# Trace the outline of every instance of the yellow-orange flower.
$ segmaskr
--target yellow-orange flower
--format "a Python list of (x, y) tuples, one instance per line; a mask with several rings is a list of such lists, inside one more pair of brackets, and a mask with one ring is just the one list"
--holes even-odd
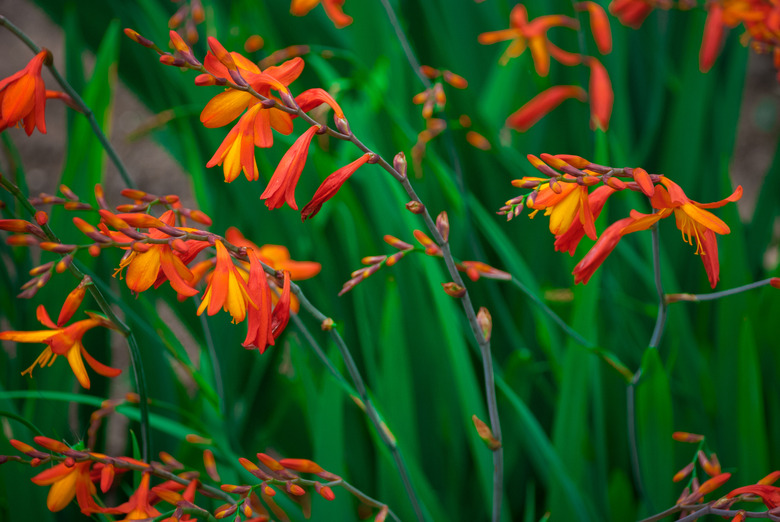
[(294, 16), (304, 16), (321, 2), (327, 16), (333, 21), (337, 28), (342, 28), (351, 24), (354, 19), (344, 13), (342, 7), (345, 0), (292, 0), (290, 11)]
[(584, 232), (592, 239), (596, 240), (596, 234), (593, 215), (588, 197), (588, 187), (574, 183), (568, 183), (552, 182), (557, 184), (555, 189), (551, 188), (549, 182), (539, 185), (537, 196), (527, 198), (526, 207), (535, 210), (528, 216), (533, 218), (538, 210), (545, 209), (545, 215), (550, 217), (549, 230), (556, 236), (566, 233), (576, 220), (582, 224)]
[(45, 118), (45, 106), (47, 94), (41, 74), (42, 67), (49, 51), (41, 50), (28, 64), (24, 69), (0, 81), (0, 133), (7, 128), (22, 124), (29, 137), (36, 126), (41, 133), (46, 133)]
[(521, 4), (517, 4), (510, 13), (510, 28), (502, 30), (483, 33), (479, 35), (478, 40), (480, 44), (491, 44), (508, 40), (512, 41), (500, 59), (500, 63), (504, 65), (512, 58), (519, 57), (525, 50), (527, 46), (530, 50), (536, 71), (541, 76), (548, 76), (551, 55), (560, 62), (566, 65), (576, 65), (581, 62), (579, 55), (567, 52), (561, 49), (548, 40), (547, 32), (550, 28), (558, 26), (578, 29), (579, 25), (576, 19), (561, 15), (550, 15), (539, 17), (529, 22), (526, 8)]
[(215, 315), (221, 308), (230, 313), (233, 323), (240, 323), (246, 318), (247, 305), (257, 308), (256, 304), (249, 295), (246, 284), (238, 268), (233, 264), (230, 254), (221, 241), (217, 240), (215, 244), (216, 250), (216, 265), (200, 305), (197, 311), (198, 316), (206, 309), (208, 315)]
[(100, 512), (110, 514), (126, 514), (127, 516), (123, 520), (144, 520), (153, 518), (159, 516), (160, 512), (151, 505), (149, 487), (150, 477), (149, 473), (143, 473), (141, 481), (137, 489), (133, 494), (128, 501), (114, 508), (102, 508)]
[(108, 377), (114, 377), (120, 374), (121, 370), (103, 365), (93, 358), (85, 349), (82, 343), (83, 335), (89, 330), (98, 326), (110, 328), (114, 325), (107, 319), (99, 315), (90, 313), (90, 318), (76, 322), (64, 328), (58, 326), (50, 318), (43, 305), (39, 305), (36, 311), (37, 318), (42, 324), (51, 329), (38, 331), (10, 331), (0, 332), (0, 340), (7, 340), (22, 343), (44, 343), (48, 345), (38, 357), (33, 364), (21, 374), (31, 374), (36, 365), (45, 366), (51, 366), (59, 355), (65, 356), (69, 363), (74, 374), (81, 385), (85, 388), (90, 389), (90, 381), (82, 357), (83, 356), (91, 368), (99, 374)]
[[(258, 179), (258, 173), (254, 158), (254, 146), (265, 148), (271, 147), (273, 143), (272, 129), (286, 135), (292, 133), (293, 125), (291, 116), (283, 111), (273, 108), (267, 109), (263, 107), (259, 99), (248, 92), (235, 89), (230, 89), (213, 97), (203, 110), (200, 117), (202, 123), (209, 128), (220, 127), (232, 122), (248, 109), (224, 140), (208, 163), (207, 168), (222, 164), (226, 182), (233, 181), (243, 171), (249, 181)], [(296, 57), (278, 66), (269, 67), (264, 72), (255, 64), (238, 53), (227, 53), (222, 59), (231, 61), (235, 70), (256, 92), (267, 98), (277, 99), (271, 95), (271, 88), (283, 94), (290, 94), (287, 86), (299, 76), (304, 66), (303, 59)], [(204, 68), (218, 78), (232, 79), (231, 71), (210, 50), (204, 61)], [(195, 83), (207, 83), (212, 77), (208, 75), (200, 75)], [(209, 42), (213, 50), (221, 49), (217, 41), (210, 37)]]
[(68, 466), (63, 462), (38, 474), (30, 480), (37, 485), (44, 486), (51, 486), (47, 498), (47, 508), (53, 512), (62, 511), (75, 497), (83, 514), (88, 515), (101, 510), (93, 497), (96, 493), (96, 489), (92, 479), (91, 467), (93, 462), (88, 460)]

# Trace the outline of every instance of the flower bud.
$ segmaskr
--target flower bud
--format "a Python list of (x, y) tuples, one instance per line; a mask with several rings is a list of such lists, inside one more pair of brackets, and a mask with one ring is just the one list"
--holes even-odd
[(461, 298), (466, 295), (466, 289), (463, 287), (453, 282), (449, 282), (445, 283), (442, 283), (442, 287), (447, 294), (454, 298)]
[(393, 163), (393, 167), (401, 176), (404, 180), (407, 176), (407, 163), (404, 152), (399, 152), (394, 158)]
[(475, 415), (472, 416), (472, 420), (479, 436), (491, 451), (495, 451), (501, 448), (501, 442), (496, 439), (493, 434), (491, 429)]
[(425, 209), (424, 205), (419, 201), (413, 201), (406, 202), (406, 208), (414, 214), (422, 214)]
[(486, 307), (480, 307), (477, 316), (477, 321), (479, 325), (486, 342), (490, 342), (492, 331), (492, 317), (490, 313)]
[(449, 230), (449, 225), (448, 216), (446, 211), (442, 211), (437, 217), (436, 222), (436, 227), (444, 242), (448, 242)]

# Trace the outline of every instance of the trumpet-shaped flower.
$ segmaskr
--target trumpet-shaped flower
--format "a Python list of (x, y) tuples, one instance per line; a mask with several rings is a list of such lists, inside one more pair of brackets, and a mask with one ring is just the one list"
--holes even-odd
[(150, 504), (150, 493), (149, 489), (150, 477), (150, 473), (143, 473), (141, 481), (137, 489), (133, 494), (128, 501), (114, 508), (102, 508), (100, 512), (108, 514), (126, 514), (127, 516), (123, 520), (145, 520), (160, 516), (161, 513)]
[[(265, 109), (259, 99), (244, 90), (230, 89), (215, 96), (202, 111), (200, 118), (202, 123), (209, 128), (221, 127), (233, 121), (248, 109), (224, 140), (207, 165), (211, 167), (222, 164), (226, 182), (233, 181), (242, 170), (250, 181), (258, 179), (258, 173), (254, 158), (254, 146), (265, 148), (271, 147), (273, 143), (272, 129), (286, 135), (292, 133), (293, 125), (291, 116), (283, 111), (275, 108)], [(299, 76), (304, 66), (303, 60), (297, 57), (277, 66), (270, 67), (263, 71), (255, 64), (238, 53), (232, 52), (222, 56), (223, 60), (231, 62), (237, 74), (258, 93), (266, 98), (277, 99), (270, 94), (272, 89), (284, 94), (289, 94), (287, 86)], [(232, 71), (210, 51), (204, 61), (204, 67), (214, 76), (230, 80)], [(200, 75), (196, 81), (201, 83), (212, 78), (208, 75)], [(215, 40), (209, 39), (213, 50)]]
[(576, 65), (580, 63), (579, 55), (564, 51), (550, 42), (547, 37), (547, 32), (550, 28), (558, 26), (578, 29), (579, 25), (576, 19), (561, 15), (551, 15), (539, 17), (529, 22), (526, 8), (521, 4), (517, 4), (510, 13), (510, 28), (502, 30), (483, 33), (479, 35), (478, 40), (480, 44), (491, 44), (508, 40), (512, 41), (500, 59), (500, 63), (504, 65), (512, 58), (520, 56), (526, 48), (530, 49), (536, 71), (541, 76), (548, 76), (551, 55), (560, 62), (566, 65)]
[(47, 94), (41, 74), (42, 67), (48, 54), (47, 50), (41, 50), (27, 65), (24, 69), (0, 81), (0, 133), (7, 128), (22, 124), (29, 137), (36, 126), (41, 133), (46, 133), (45, 118), (45, 106)]
[(266, 276), (254, 250), (250, 248), (246, 251), (250, 261), (248, 292), (253, 298), (257, 307), (249, 307), (247, 325), (248, 330), (247, 336), (243, 344), (244, 347), (257, 347), (262, 354), (268, 346), (274, 344), (274, 337), (272, 327), (272, 299)]
[[(186, 265), (203, 249), (210, 245), (206, 241), (184, 241), (185, 252), (174, 251), (170, 243), (156, 244), (150, 244), (148, 249), (144, 251), (133, 251), (121, 261), (115, 275), (127, 267), (126, 280), (127, 286), (135, 293), (143, 292), (153, 285), (157, 288), (168, 279), (179, 295), (192, 296), (198, 293), (190, 284), (193, 279), (193, 275)], [(164, 225), (171, 226), (175, 225), (175, 215), (173, 211), (166, 211), (159, 219)], [(156, 239), (170, 239), (170, 236), (155, 228), (151, 228), (148, 234), (149, 238)], [(120, 232), (109, 232), (113, 239), (121, 241), (132, 241)], [(195, 229), (182, 228), (183, 231), (190, 231)]]
[(315, 7), (321, 3), (326, 14), (333, 22), (337, 28), (342, 28), (351, 24), (354, 19), (344, 13), (342, 7), (345, 0), (292, 0), (290, 11), (294, 16), (304, 16)]
[(535, 198), (529, 197), (527, 201), (527, 207), (535, 211), (528, 215), (533, 218), (538, 210), (545, 209), (545, 216), (550, 216), (550, 232), (557, 236), (562, 235), (567, 232), (576, 220), (581, 224), (585, 233), (592, 239), (596, 240), (596, 234), (593, 214), (591, 210), (588, 195), (588, 187), (574, 183), (568, 183), (552, 182), (557, 184), (557, 189), (550, 188), (550, 183), (545, 183), (539, 186), (539, 191)]
[(725, 498), (732, 498), (739, 495), (750, 494), (760, 497), (762, 501), (769, 510), (780, 507), (780, 488), (769, 485), (756, 484), (738, 488), (733, 490), (727, 494)]
[(220, 240), (215, 242), (217, 258), (215, 268), (197, 312), (200, 316), (205, 309), (208, 315), (215, 315), (221, 308), (230, 313), (233, 323), (240, 323), (246, 318), (247, 305), (257, 309), (257, 305), (250, 296), (245, 282), (238, 268), (234, 265), (227, 249)]
[(711, 287), (715, 287), (719, 279), (718, 247), (715, 234), (730, 234), (728, 225), (711, 213), (704, 209), (720, 207), (728, 203), (740, 200), (742, 193), (741, 185), (728, 197), (720, 201), (706, 204), (699, 203), (689, 199), (678, 185), (662, 175), (659, 182), (664, 186), (656, 188), (650, 202), (656, 212), (652, 214), (645, 214), (635, 211), (631, 211), (631, 216), (614, 223), (605, 231), (591, 250), (574, 269), (575, 283), (587, 281), (625, 234), (648, 229), (661, 219), (674, 215), (678, 229), (682, 232), (683, 238), (689, 244), (696, 240), (696, 254), (701, 256)]
[(507, 126), (521, 132), (525, 132), (547, 114), (556, 108), (565, 100), (571, 98), (575, 98), (583, 102), (587, 99), (587, 95), (581, 87), (577, 86), (565, 86), (561, 85), (551, 87), (541, 92), (508, 117), (506, 121)]
[(292, 260), (289, 251), (285, 246), (279, 245), (268, 245), (258, 246), (253, 242), (249, 240), (235, 227), (230, 227), (226, 232), (226, 237), (229, 242), (236, 246), (245, 247), (254, 251), (260, 261), (278, 271), (286, 271), (290, 272), (292, 281), (304, 280), (313, 277), (319, 273), (321, 269), (321, 264), (313, 261), (300, 261)]
[(96, 314), (89, 314), (91, 318), (76, 322), (66, 327), (60, 327), (51, 320), (43, 305), (39, 305), (36, 311), (37, 319), (50, 330), (32, 331), (10, 331), (0, 332), (0, 340), (7, 340), (22, 343), (45, 343), (47, 346), (31, 366), (21, 374), (31, 374), (36, 365), (45, 366), (51, 366), (58, 356), (65, 356), (69, 363), (79, 383), (85, 388), (90, 389), (90, 381), (85, 368), (82, 356), (93, 370), (99, 374), (108, 377), (114, 377), (120, 374), (121, 370), (109, 367), (98, 362), (87, 352), (82, 343), (83, 336), (88, 330), (100, 326), (110, 328), (114, 325), (105, 318)]
[(298, 138), (290, 149), (285, 153), (277, 167), (269, 183), (260, 198), (266, 200), (266, 204), (269, 209), (281, 208), (286, 203), (295, 210), (299, 210), (293, 195), (307, 158), (309, 146), (314, 135), (320, 127), (312, 126)]
[(86, 515), (101, 511), (101, 509), (93, 498), (96, 493), (96, 488), (92, 479), (98, 478), (91, 471), (92, 461), (88, 460), (83, 462), (78, 462), (73, 465), (68, 466), (63, 462), (40, 473), (31, 479), (36, 485), (45, 486), (51, 486), (47, 498), (47, 506), (50, 511), (55, 512), (60, 511), (66, 507), (75, 497), (82, 512)]
[[(573, 256), (579, 243), (585, 235), (585, 228), (580, 220), (574, 220), (569, 228), (564, 233), (556, 235), (555, 247), (555, 251), (566, 252)], [(594, 221), (598, 218), (606, 201), (616, 190), (608, 186), (600, 186), (588, 195), (588, 205), (593, 216)]]
[(324, 203), (335, 195), (341, 187), (358, 168), (368, 162), (370, 158), (370, 154), (364, 154), (358, 159), (339, 169), (327, 177), (315, 192), (312, 199), (302, 210), (302, 220), (312, 217), (318, 213)]

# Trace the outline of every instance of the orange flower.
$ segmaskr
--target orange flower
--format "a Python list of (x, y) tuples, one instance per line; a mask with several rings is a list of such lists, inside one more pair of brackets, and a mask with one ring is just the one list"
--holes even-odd
[(312, 126), (298, 138), (282, 158), (276, 169), (269, 183), (260, 198), (266, 200), (266, 204), (269, 209), (281, 208), (285, 202), (295, 210), (299, 210), (294, 197), (294, 192), (303, 169), (307, 158), (309, 146), (314, 135), (318, 130), (319, 126)]
[(738, 495), (748, 494), (752, 494), (760, 497), (765, 505), (769, 509), (774, 509), (780, 506), (780, 488), (769, 485), (761, 485), (758, 484), (741, 487), (733, 490), (726, 495), (726, 498), (732, 498)]
[(46, 133), (45, 118), (45, 106), (47, 94), (41, 74), (42, 66), (48, 55), (48, 51), (44, 49), (31, 60), (24, 69), (0, 81), (0, 133), (7, 128), (22, 124), (28, 136), (31, 135), (36, 125), (41, 133)]
[(590, 57), (584, 62), (591, 70), (589, 82), (589, 94), (591, 114), (591, 128), (597, 128), (603, 131), (607, 131), (614, 101), (614, 95), (610, 79), (606, 69), (599, 60)]
[(543, 117), (554, 109), (564, 101), (569, 98), (576, 98), (583, 102), (587, 99), (587, 95), (581, 87), (577, 86), (553, 86), (538, 94), (506, 119), (506, 125), (520, 132), (525, 132), (539, 121)]
[(274, 345), (274, 338), (272, 328), (272, 301), (271, 292), (267, 282), (266, 275), (253, 249), (249, 248), (247, 252), (250, 262), (248, 292), (253, 298), (257, 306), (249, 308), (247, 324), (248, 330), (246, 339), (242, 345), (246, 347), (257, 347), (262, 355), (268, 345)]
[[(572, 257), (579, 243), (585, 235), (585, 229), (580, 220), (574, 220), (571, 226), (564, 233), (556, 235), (555, 250), (562, 252), (569, 252)], [(616, 191), (609, 186), (600, 186), (588, 195), (588, 205), (595, 221), (599, 216), (607, 199)]]
[(550, 187), (550, 182), (539, 185), (538, 192), (535, 197), (529, 196), (526, 200), (526, 207), (534, 210), (528, 217), (533, 218), (539, 210), (545, 209), (545, 216), (550, 216), (550, 232), (556, 236), (562, 235), (568, 231), (575, 221), (579, 221), (583, 227), (584, 232), (592, 239), (596, 240), (596, 234), (593, 214), (590, 208), (588, 193), (588, 187), (574, 183), (562, 183), (553, 181), (557, 186), (557, 190)]
[(273, 339), (277, 339), (281, 334), (289, 321), (291, 296), (290, 273), (287, 271), (283, 271), (283, 286), (281, 295), (273, 311), (271, 318), (271, 327)]
[[(190, 284), (194, 277), (186, 265), (203, 249), (210, 245), (206, 242), (191, 240), (184, 242), (186, 253), (174, 252), (170, 243), (158, 244), (150, 244), (148, 249), (142, 252), (134, 251), (120, 261), (120, 265), (114, 276), (127, 266), (126, 281), (127, 285), (133, 292), (138, 293), (145, 291), (153, 285), (156, 289), (167, 280), (179, 295), (192, 296), (198, 293)], [(173, 211), (166, 211), (159, 219), (164, 225), (171, 226), (175, 225), (175, 215)], [(156, 239), (170, 239), (169, 235), (155, 228), (151, 228), (148, 234), (149, 238)], [(120, 232), (113, 232), (103, 228), (114, 240), (128, 242), (133, 240)], [(195, 229), (182, 228), (181, 230), (190, 231)]]
[(310, 261), (296, 261), (291, 259), (289, 251), (285, 246), (279, 245), (264, 245), (260, 247), (248, 239), (235, 227), (229, 227), (226, 232), (226, 239), (235, 246), (245, 247), (254, 251), (260, 261), (278, 271), (281, 270), (290, 272), (292, 281), (304, 280), (313, 277), (319, 273), (321, 269), (321, 263)]
[(149, 493), (150, 473), (143, 473), (141, 481), (137, 489), (133, 494), (128, 501), (114, 508), (102, 508), (100, 512), (108, 514), (128, 514), (123, 520), (141, 520), (150, 519), (154, 517), (160, 516), (160, 512), (150, 504)]
[[(98, 326), (109, 328), (114, 326), (108, 319), (96, 314), (88, 313), (90, 319), (82, 320), (63, 328), (55, 324), (50, 318), (43, 305), (39, 305), (36, 311), (38, 321), (51, 330), (31, 331), (10, 331), (0, 332), (0, 340), (8, 340), (23, 343), (44, 343), (48, 345), (38, 357), (33, 364), (21, 374), (31, 374), (36, 365), (49, 366), (61, 355), (66, 357), (76, 378), (83, 387), (89, 389), (91, 384), (82, 359), (82, 354), (90, 367), (99, 374), (108, 377), (114, 377), (120, 374), (121, 370), (105, 366), (93, 358), (85, 349), (82, 343), (83, 335), (89, 330)], [(59, 317), (67, 316), (65, 309), (67, 301)]]
[(723, 5), (719, 2), (708, 2), (705, 6), (707, 14), (699, 56), (699, 61), (700, 71), (704, 73), (708, 72), (714, 63), (718, 55), (724, 37), (725, 25), (723, 21), (724, 11)]
[(733, 194), (721, 201), (705, 204), (698, 203), (687, 198), (679, 186), (664, 176), (659, 179), (663, 187), (656, 187), (650, 203), (658, 212), (651, 214), (642, 214), (632, 209), (630, 217), (621, 220), (608, 227), (591, 250), (574, 268), (575, 283), (586, 283), (598, 267), (615, 247), (623, 235), (652, 227), (659, 220), (674, 214), (677, 226), (681, 231), (686, 242), (692, 245), (692, 238), (696, 239), (697, 246), (696, 255), (700, 254), (712, 288), (716, 286), (719, 279), (718, 249), (715, 234), (727, 234), (731, 231), (723, 221), (704, 209), (709, 208), (716, 208), (740, 199), (743, 192), (740, 185)]
[(93, 462), (88, 460), (83, 462), (78, 462), (69, 467), (63, 462), (38, 474), (30, 480), (37, 485), (44, 486), (51, 486), (47, 498), (47, 506), (50, 511), (55, 512), (60, 511), (66, 507), (75, 497), (82, 512), (86, 515), (101, 511), (101, 509), (92, 497), (96, 494), (96, 489), (92, 479), (91, 467)]
[(313, 9), (316, 5), (321, 3), (327, 16), (332, 20), (337, 28), (342, 28), (351, 24), (353, 20), (350, 16), (346, 15), (343, 11), (344, 0), (292, 0), (290, 11), (294, 16), (303, 16)]
[(217, 258), (215, 268), (197, 312), (200, 316), (205, 309), (209, 316), (216, 314), (221, 308), (230, 313), (233, 323), (238, 323), (244, 320), (246, 316), (247, 304), (256, 308), (256, 304), (249, 295), (245, 281), (238, 269), (233, 263), (227, 248), (218, 239), (215, 243)]
[(598, 49), (601, 54), (609, 54), (612, 49), (612, 37), (608, 18), (603, 8), (597, 3), (593, 1), (584, 1), (575, 4), (574, 7), (576, 11), (588, 11), (590, 19), (590, 27)]
[(558, 26), (579, 29), (579, 24), (575, 19), (561, 15), (551, 15), (539, 17), (529, 23), (526, 8), (521, 4), (517, 4), (510, 13), (510, 28), (497, 31), (483, 33), (479, 35), (478, 40), (480, 44), (491, 44), (502, 41), (512, 40), (499, 62), (504, 65), (512, 58), (518, 57), (525, 51), (526, 47), (530, 48), (536, 71), (540, 76), (548, 76), (551, 55), (557, 60), (567, 65), (576, 65), (580, 60), (578, 55), (566, 52), (553, 44), (547, 39), (546, 33), (552, 27)]
[(335, 195), (341, 187), (358, 168), (370, 160), (370, 154), (365, 154), (351, 163), (339, 169), (327, 177), (315, 192), (314, 196), (310, 202), (306, 204), (302, 211), (302, 220), (312, 217), (318, 213), (324, 203)]
[(734, 202), (740, 199), (742, 195), (742, 187), (738, 186), (732, 195), (720, 201), (706, 204), (699, 203), (689, 199), (678, 185), (662, 175), (659, 182), (667, 188), (657, 187), (650, 203), (658, 212), (647, 215), (632, 210), (631, 216), (634, 222), (623, 230), (622, 234), (648, 229), (659, 220), (674, 213), (677, 227), (681, 230), (684, 239), (687, 243), (692, 244), (692, 237), (696, 239), (696, 254), (701, 256), (706, 271), (712, 288), (716, 286), (719, 279), (718, 249), (715, 234), (730, 234), (730, 229), (723, 221), (704, 209), (721, 207), (730, 202)]
[[(277, 108), (265, 109), (258, 98), (246, 91), (230, 89), (213, 97), (202, 111), (200, 118), (205, 127), (212, 128), (224, 126), (238, 118), (245, 110), (249, 109), (229, 133), (206, 166), (223, 165), (226, 182), (233, 181), (242, 170), (249, 181), (259, 179), (254, 159), (254, 146), (265, 148), (271, 147), (273, 143), (272, 129), (286, 135), (293, 131), (292, 117)], [(236, 81), (243, 79), (258, 93), (267, 98), (278, 99), (271, 95), (272, 88), (284, 95), (289, 94), (287, 86), (299, 76), (304, 66), (303, 60), (297, 57), (278, 66), (270, 67), (263, 71), (255, 64), (238, 53), (227, 53), (215, 39), (209, 38), (211, 48), (204, 61), (204, 68), (216, 77)], [(212, 76), (205, 74), (196, 78), (196, 83), (208, 84)], [(226, 53), (220, 58), (233, 66), (231, 70), (213, 53)], [(236, 74), (241, 78), (234, 78)]]

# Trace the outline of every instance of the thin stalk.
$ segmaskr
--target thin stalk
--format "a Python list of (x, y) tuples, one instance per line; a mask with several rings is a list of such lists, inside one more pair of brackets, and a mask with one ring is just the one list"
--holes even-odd
[(635, 374), (627, 388), (627, 417), (630, 454), (634, 477), (635, 482), (640, 498), (645, 498), (645, 492), (642, 479), (640, 463), (638, 451), (638, 442), (636, 430), (635, 397), (635, 389), (642, 375), (641, 367)]
[[(60, 73), (53, 63), (46, 63), (46, 65), (55, 79), (63, 89), (70, 97), (87, 119), (94, 133), (119, 173), (127, 187), (132, 188), (136, 188), (136, 186), (114, 148), (103, 132), (98, 123), (92, 110), (75, 90)], [(42, 49), (34, 42), (19, 28), (11, 22), (4, 16), (0, 14), (0, 26), (4, 26), (31, 49), (35, 54), (40, 53)]]
[(668, 305), (665, 298), (661, 277), (660, 248), (660, 235), (658, 226), (656, 223), (652, 228), (652, 251), (653, 259), (654, 279), (659, 301), (657, 318), (653, 333), (649, 345), (650, 348), (657, 348), (660, 343), (666, 321)]
[(714, 300), (733, 295), (771, 284), (772, 280), (778, 278), (768, 278), (763, 280), (758, 281), (723, 291), (703, 294), (690, 294), (686, 293), (680, 294), (669, 294), (664, 297), (667, 304), (682, 301), (687, 301), (694, 302)]
[[(87, 288), (101, 310), (127, 340), (136, 387), (140, 399), (139, 407), (141, 422), (142, 453), (144, 460), (149, 460), (152, 453), (151, 445), (147, 390), (144, 370), (138, 345), (131, 328), (118, 317), (96, 285), (88, 283)], [(35, 216), (36, 210), (16, 185), (5, 177), (0, 175), (0, 184), (13, 195), (31, 216)], [(78, 267), (75, 261), (68, 266), (69, 271), (79, 280), (83, 280), (86, 276)], [(61, 243), (47, 223), (41, 227), (49, 240), (53, 242)]]

